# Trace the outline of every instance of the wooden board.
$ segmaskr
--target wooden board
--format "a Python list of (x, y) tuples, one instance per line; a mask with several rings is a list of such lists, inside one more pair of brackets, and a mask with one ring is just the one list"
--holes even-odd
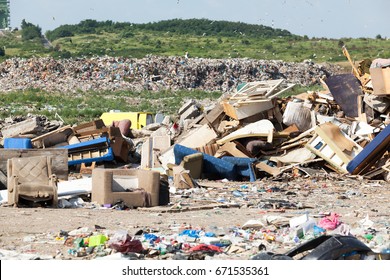
[(230, 204), (214, 203), (210, 203), (212, 204), (202, 205), (182, 205), (178, 207), (160, 206), (144, 208), (137, 208), (138, 211), (147, 212), (172, 213), (179, 212), (196, 211), (205, 210), (209, 210), (217, 208), (240, 208), (240, 204)]
[(37, 117), (33, 117), (35, 118), (28, 119), (21, 122), (16, 123), (9, 126), (5, 127), (1, 130), (3, 138), (10, 138), (18, 136), (32, 133), (34, 134), (38, 130), (39, 126)]
[[(222, 145), (225, 143), (235, 140), (245, 138), (251, 137), (256, 138), (266, 138), (266, 140), (269, 136), (269, 133), (247, 133), (249, 134), (236, 135), (232, 136), (228, 135), (228, 137), (224, 137), (224, 138), (217, 141), (216, 142), (217, 144)], [(273, 137), (274, 138), (288, 138), (290, 134), (288, 133), (278, 132), (274, 132)]]
[(225, 116), (222, 105), (221, 104), (217, 104), (212, 110), (205, 115), (203, 119), (200, 123), (202, 125), (209, 123), (211, 125), (216, 129)]
[(358, 102), (358, 96), (363, 94), (358, 79), (354, 75), (350, 74), (341, 74), (339, 75), (334, 75), (327, 78), (326, 83), (329, 88), (332, 95), (337, 103), (345, 113), (349, 117), (358, 117), (359, 113)]
[(39, 136), (32, 139), (31, 140), (32, 144), (34, 148), (43, 148), (53, 146), (62, 142), (66, 142), (66, 139), (74, 132), (69, 124), (68, 126), (62, 127), (58, 129)]
[(257, 168), (263, 171), (267, 172), (267, 173), (272, 175), (275, 176), (279, 175), (281, 172), (280, 168), (270, 166), (263, 162), (260, 162), (256, 164), (256, 168)]
[[(341, 131), (337, 126), (330, 123), (326, 123), (322, 125), (315, 128), (315, 133), (311, 140), (307, 143), (305, 147), (318, 156), (325, 160), (335, 168), (338, 172), (343, 174), (348, 172), (346, 168), (351, 159), (355, 156), (362, 151), (362, 147), (352, 141), (347, 135), (343, 135)], [(347, 153), (348, 150), (351, 151)]]
[[(43, 156), (52, 156), (52, 163), (53, 173), (56, 174), (59, 179), (68, 180), (68, 153), (67, 149), (0, 149), (0, 171), (7, 177), (7, 160), (13, 158), (20, 157)], [(0, 188), (6, 188), (7, 182), (3, 180), (3, 175), (0, 179)]]
[(141, 157), (141, 168), (150, 168), (159, 167), (160, 165), (159, 161), (158, 160), (158, 156), (165, 151), (171, 146), (171, 139), (169, 135), (164, 135), (166, 136), (160, 136), (150, 137), (144, 142), (142, 146)]
[(210, 125), (206, 124), (194, 130), (193, 130), (187, 134), (184, 134), (182, 138), (177, 141), (178, 144), (191, 148), (195, 149), (195, 148), (204, 146), (208, 144), (212, 141), (218, 137), (216, 136), (218, 136), (214, 130)]
[(265, 99), (263, 100), (248, 100), (237, 103), (231, 103), (227, 101), (226, 101), (222, 103), (225, 113), (232, 118), (238, 120), (244, 119), (254, 115), (268, 110), (273, 108), (274, 106), (273, 101), (269, 99)]
[(223, 145), (217, 150), (214, 156), (219, 158), (227, 154), (231, 156), (243, 158), (247, 158), (251, 157), (251, 154), (238, 142), (228, 142)]

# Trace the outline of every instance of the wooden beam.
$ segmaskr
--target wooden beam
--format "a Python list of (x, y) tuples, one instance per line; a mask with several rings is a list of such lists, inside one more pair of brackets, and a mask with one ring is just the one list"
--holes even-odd
[(3, 138), (10, 138), (21, 135), (26, 134), (35, 133), (39, 127), (37, 117), (29, 119), (16, 123), (9, 126), (5, 127), (1, 130)]
[(263, 162), (260, 162), (255, 165), (256, 168), (266, 172), (271, 175), (276, 176), (280, 174), (281, 172), (280, 168), (270, 166)]

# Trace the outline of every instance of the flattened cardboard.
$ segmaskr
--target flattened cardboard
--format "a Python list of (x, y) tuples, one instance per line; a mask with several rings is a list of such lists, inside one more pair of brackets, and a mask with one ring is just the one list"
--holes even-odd
[(389, 95), (390, 93), (390, 67), (386, 67), (388, 68), (370, 68), (370, 71), (373, 88), (374, 92), (372, 92), (376, 95)]
[(189, 173), (190, 173), (190, 171), (185, 169), (181, 166), (173, 166), (173, 172), (174, 182), (174, 186), (179, 189), (187, 189), (195, 187), (192, 179)]

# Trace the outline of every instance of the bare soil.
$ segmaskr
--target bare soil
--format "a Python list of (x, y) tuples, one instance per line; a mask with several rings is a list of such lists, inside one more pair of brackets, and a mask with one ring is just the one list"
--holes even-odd
[[(354, 235), (377, 250), (384, 245), (375, 243), (375, 236), (381, 236), (384, 243), (389, 240), (390, 226), (390, 191), (389, 184), (383, 181), (370, 181), (362, 180), (357, 177), (336, 177), (332, 178), (300, 178), (284, 181), (275, 181), (265, 180), (253, 183), (245, 182), (206, 182), (207, 187), (177, 192), (171, 195), (171, 205), (147, 209), (135, 209), (125, 210), (94, 208), (93, 203), (86, 203), (85, 207), (68, 209), (0, 207), (0, 249), (20, 254), (29, 254), (62, 260), (67, 259), (93, 259), (97, 255), (75, 256), (68, 253), (73, 244), (66, 244), (66, 240), (60, 237), (62, 233), (85, 227), (110, 235), (119, 230), (125, 230), (133, 237), (137, 231), (151, 232), (157, 235), (171, 235), (184, 228), (203, 229), (210, 231), (217, 228), (223, 228), (227, 234), (234, 228), (239, 228), (250, 220), (261, 220), (268, 216), (281, 216), (290, 219), (307, 213), (318, 221), (325, 213), (333, 212), (340, 215), (340, 221), (350, 229), (350, 234)], [(266, 241), (259, 234), (254, 240), (245, 240), (247, 251), (241, 254), (221, 254), (218, 258), (235, 259), (247, 259), (256, 252), (257, 244), (265, 243), (268, 250), (286, 251), (288, 245), (271, 240)], [(282, 229), (269, 224), (263, 229), (257, 229), (275, 237), (282, 234)], [(363, 238), (368, 231), (374, 234), (374, 239), (370, 241)], [(232, 195), (234, 190), (238, 191), (245, 196)], [(364, 220), (372, 222), (371, 226), (363, 223)], [(221, 207), (214, 207), (217, 202)], [(7, 257), (0, 254), (0, 259)]]

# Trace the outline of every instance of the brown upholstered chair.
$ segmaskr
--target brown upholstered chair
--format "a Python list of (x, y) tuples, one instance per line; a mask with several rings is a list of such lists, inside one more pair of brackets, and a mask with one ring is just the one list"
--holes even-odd
[[(200, 179), (202, 178), (203, 168), (203, 153), (199, 152), (200, 153), (196, 153), (184, 156), (180, 164), (184, 169), (189, 170), (189, 173), (192, 179)], [(175, 164), (168, 163), (168, 174), (169, 176), (173, 176), (173, 168)]]
[(31, 202), (44, 202), (54, 207), (58, 207), (57, 178), (55, 174), (52, 174), (51, 157), (45, 156), (33, 156), (35, 157), (12, 158), (7, 160), (7, 178), (8, 200), (8, 205), (19, 206), (21, 199)]
[(179, 164), (185, 169), (190, 171), (190, 174), (193, 179), (199, 179), (202, 177), (203, 167), (203, 154), (201, 153), (197, 153), (193, 154), (184, 156), (182, 162)]
[(92, 201), (102, 204), (109, 204), (113, 205), (120, 201), (124, 202), (129, 207), (142, 207), (159, 206), (160, 174), (161, 173), (152, 170), (134, 169), (111, 169), (95, 168), (92, 172)]

